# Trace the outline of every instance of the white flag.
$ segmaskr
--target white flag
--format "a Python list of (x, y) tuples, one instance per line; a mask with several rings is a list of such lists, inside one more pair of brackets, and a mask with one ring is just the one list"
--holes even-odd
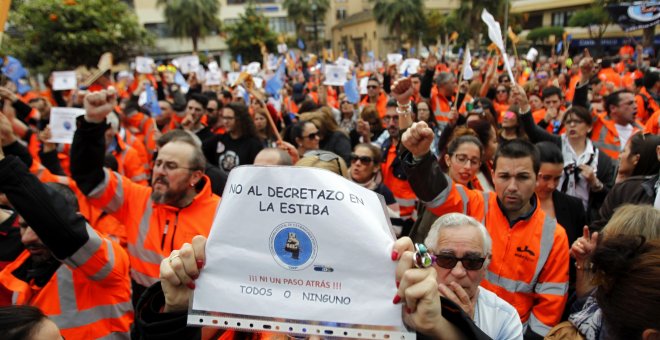
[(468, 80), (472, 79), (473, 75), (473, 71), (471, 65), (472, 60), (469, 48), (470, 47), (466, 47), (464, 59), (463, 70), (463, 79)]
[(485, 22), (488, 27), (488, 34), (491, 41), (496, 44), (499, 49), (504, 52), (503, 50), (504, 48), (501, 29), (500, 25), (489, 12), (484, 8), (481, 15), (482, 20)]
[(515, 81), (504, 46), (502, 37), (502, 33), (501, 26), (487, 10), (483, 9), (481, 16), (482, 19), (486, 24), (488, 28), (488, 34), (490, 39), (498, 48), (501, 52), (507, 72), (512, 83), (515, 84)]

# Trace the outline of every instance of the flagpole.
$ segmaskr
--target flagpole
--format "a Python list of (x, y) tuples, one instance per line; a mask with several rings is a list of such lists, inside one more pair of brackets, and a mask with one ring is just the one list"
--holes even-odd
[(463, 55), (463, 60), (459, 74), (458, 87), (457, 86), (456, 99), (453, 105), (455, 110), (456, 109), (457, 109), (459, 90), (460, 92), (460, 85), (463, 79), (463, 75), (465, 68), (466, 57), (468, 53), (467, 46), (466, 44), (466, 48)]

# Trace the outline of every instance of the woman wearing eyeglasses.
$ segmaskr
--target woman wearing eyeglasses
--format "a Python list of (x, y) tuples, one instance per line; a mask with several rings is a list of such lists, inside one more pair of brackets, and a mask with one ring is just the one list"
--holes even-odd
[(592, 129), (592, 118), (590, 112), (579, 106), (574, 106), (565, 112), (562, 124), (565, 128), (566, 132), (560, 136), (552, 134), (535, 124), (532, 115), (522, 111), (529, 106), (523, 91), (516, 91), (514, 95), (519, 102), (522, 97), (521, 113), (518, 118), (531, 142), (535, 143), (548, 140), (561, 148), (564, 162), (564, 171), (557, 188), (562, 192), (581, 199), (588, 217), (595, 217), (607, 193), (613, 184), (615, 173), (615, 166), (610, 158), (593, 144), (589, 136)]
[(350, 179), (366, 188), (381, 194), (384, 198), (387, 205), (390, 219), (397, 236), (401, 234), (403, 222), (400, 218), (400, 210), (399, 205), (390, 189), (382, 183), (382, 176), (380, 170), (380, 166), (382, 158), (380, 149), (374, 145), (369, 143), (357, 144), (351, 156), (351, 161), (349, 171), (348, 169)]

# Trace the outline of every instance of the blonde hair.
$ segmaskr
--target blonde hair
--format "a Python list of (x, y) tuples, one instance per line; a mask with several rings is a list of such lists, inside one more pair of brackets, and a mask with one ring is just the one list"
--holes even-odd
[(649, 205), (638, 205), (626, 204), (616, 209), (609, 221), (602, 231), (605, 237), (609, 237), (619, 235), (640, 235), (645, 237), (649, 241), (660, 239), (660, 211)]
[[(350, 179), (348, 175), (348, 169), (343, 158), (331, 152), (322, 150), (311, 150), (306, 153), (294, 166), (313, 167), (328, 170), (348, 179)], [(326, 157), (326, 156), (332, 159), (326, 161), (321, 159)]]

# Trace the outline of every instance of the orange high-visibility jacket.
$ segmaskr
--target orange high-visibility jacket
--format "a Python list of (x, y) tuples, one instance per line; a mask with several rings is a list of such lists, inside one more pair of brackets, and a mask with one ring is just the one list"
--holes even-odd
[(635, 95), (635, 100), (637, 109), (635, 117), (643, 124), (645, 124), (649, 118), (655, 111), (660, 110), (660, 107), (650, 95), (645, 87), (641, 87), (639, 93)]
[(14, 276), (14, 272), (22, 266), (30, 257), (30, 253), (26, 250), (13, 262), (0, 273), (0, 283), (13, 292), (13, 304), (31, 305), (39, 308), (59, 327), (63, 336), (67, 339), (96, 339), (108, 336), (126, 339), (130, 338), (130, 327), (133, 321), (133, 311), (131, 299), (131, 288), (128, 274), (129, 262), (126, 252), (118, 244), (103, 238), (88, 225), (87, 229), (90, 239), (86, 244), (70, 257), (61, 261), (65, 264), (60, 266), (47, 284), (42, 287), (26, 282)]
[(143, 164), (139, 154), (135, 149), (125, 144), (125, 143), (117, 133), (116, 138), (118, 149), (111, 152), (118, 163), (118, 172), (127, 177), (132, 181), (139, 184), (144, 185), (148, 185), (148, 177), (145, 171), (145, 164)]
[(175, 249), (180, 249), (184, 243), (190, 243), (195, 235), (208, 236), (215, 213), (221, 198), (212, 193), (209, 178), (204, 175), (203, 186), (190, 205), (184, 208), (179, 208), (167, 205), (154, 203), (150, 197), (153, 188), (137, 184), (114, 172), (104, 169), (105, 178), (88, 196), (91, 202), (116, 218), (126, 227), (128, 253), (131, 265), (131, 277), (139, 284), (146, 287), (150, 286), (159, 280), (159, 268), (161, 260), (166, 257)]
[(152, 160), (153, 154), (149, 154), (142, 140), (138, 139), (135, 135), (126, 129), (121, 129), (120, 133), (121, 136), (123, 133), (123, 141), (132, 148), (136, 150), (144, 167), (145, 173), (150, 176), (151, 170)]
[[(126, 125), (125, 127), (129, 130), (133, 127), (135, 136), (142, 141), (146, 149), (147, 153), (152, 155), (156, 149), (156, 140), (157, 138), (155, 134), (157, 130), (155, 120), (147, 115), (140, 112), (138, 112), (129, 117), (127, 117), (124, 122)], [(173, 115), (172, 120), (174, 120), (176, 115)]]
[(381, 120), (386, 114), (386, 107), (388, 99), (387, 95), (382, 91), (381, 92), (378, 96), (376, 104), (371, 102), (370, 103), (368, 95), (367, 97), (366, 95), (360, 103), (360, 110), (361, 110), (366, 106), (371, 104), (376, 106), (377, 111)]
[(400, 166), (400, 162), (397, 156), (396, 147), (389, 138), (388, 142), (383, 144), (382, 150), (385, 160), (382, 164), (381, 168), (383, 179), (383, 183), (387, 188), (391, 190), (399, 206), (399, 210), (400, 218), (405, 221), (411, 219), (415, 220), (417, 216), (416, 206), (417, 198)]
[[(435, 116), (436, 120), (439, 124), (446, 124), (450, 121), (449, 117), (449, 113), (453, 107), (455, 98), (451, 98), (449, 99), (442, 95), (438, 93), (437, 89), (438, 88), (434, 86), (431, 92), (431, 109)], [(467, 94), (457, 111), (460, 113), (466, 113), (466, 103), (471, 102), (473, 98), (468, 94)]]
[(535, 210), (530, 217), (520, 220), (511, 227), (505, 214), (501, 211), (496, 194), (492, 192), (487, 193), (468, 189), (461, 185), (454, 184), (448, 176), (444, 175), (449, 185), (433, 200), (425, 204), (431, 212), (439, 216), (451, 212), (461, 212), (483, 222), (492, 238), (492, 257), (482, 286), (498, 295), (516, 308), (525, 327), (529, 327), (536, 333), (544, 335), (560, 321), (567, 298), (569, 259), (569, 248), (567, 235), (563, 227), (543, 212), (537, 199)]
[[(609, 117), (607, 113), (602, 113), (600, 114), (594, 113), (594, 120), (592, 128), (591, 138), (595, 146), (596, 146), (602, 151), (606, 153), (612, 159), (617, 160), (620, 152), (625, 145), (621, 145), (617, 129), (616, 129), (614, 120)], [(631, 136), (643, 129), (642, 125), (636, 121), (633, 124), (633, 132)]]
[(652, 116), (647, 120), (645, 127), (645, 132), (648, 133), (652, 133), (657, 135), (660, 134), (660, 110), (654, 112)]

